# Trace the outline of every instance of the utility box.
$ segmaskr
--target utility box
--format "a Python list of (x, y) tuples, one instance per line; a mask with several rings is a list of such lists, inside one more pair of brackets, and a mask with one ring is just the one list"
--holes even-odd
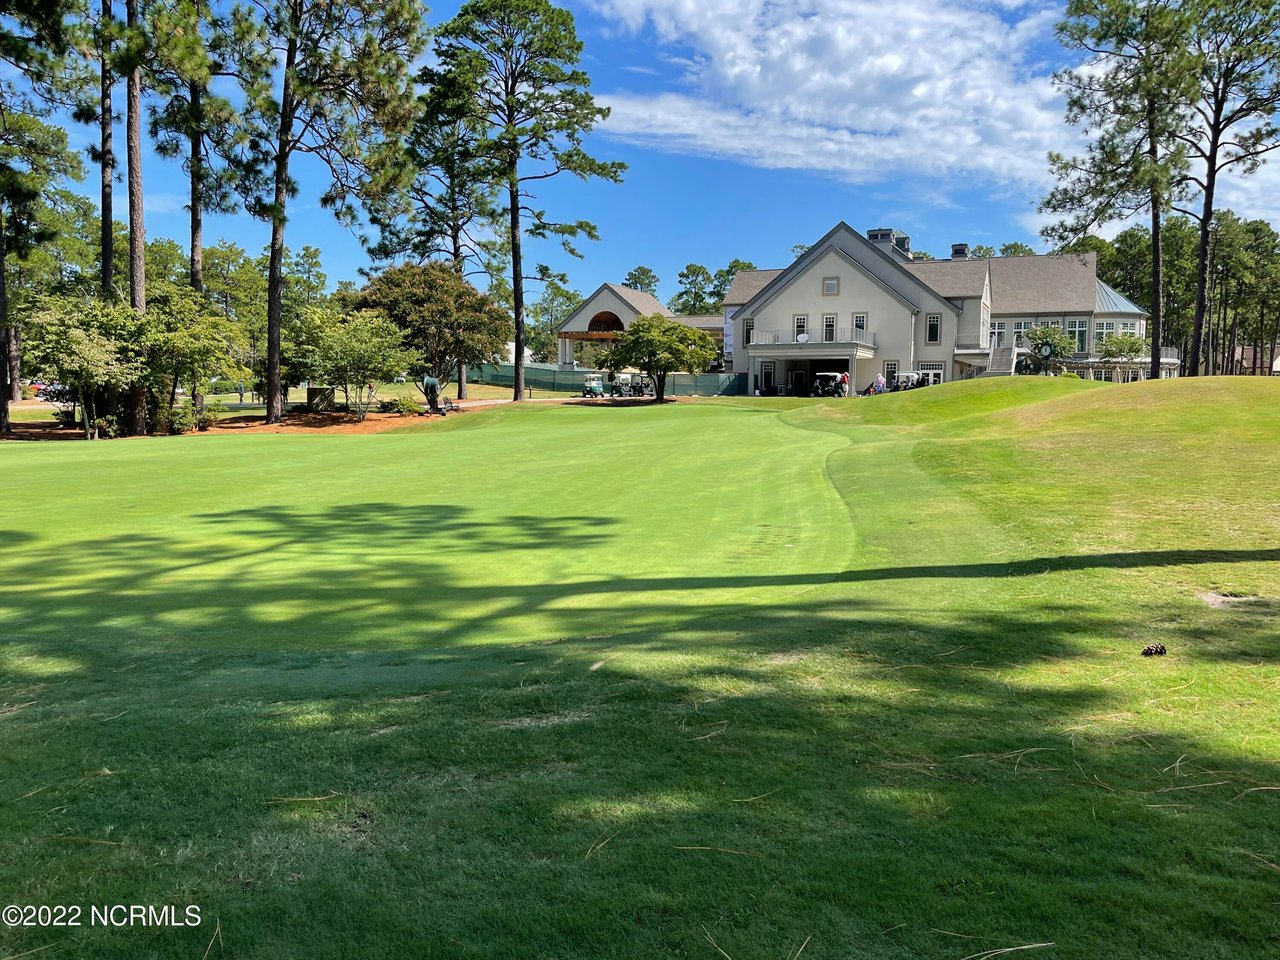
[(324, 412), (333, 411), (335, 406), (335, 392), (333, 387), (307, 387), (307, 409), (316, 412)]

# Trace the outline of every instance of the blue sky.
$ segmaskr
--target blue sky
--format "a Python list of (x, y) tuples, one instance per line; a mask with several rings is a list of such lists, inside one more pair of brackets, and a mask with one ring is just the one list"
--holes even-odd
[[(914, 247), (945, 257), (952, 242), (991, 243), (1020, 240), (1040, 248), (1035, 203), (1048, 186), (1046, 152), (1079, 145), (1048, 78), (1070, 60), (1052, 37), (1063, 3), (1027, 0), (606, 0), (571, 0), (594, 90), (613, 112), (588, 143), (600, 158), (626, 161), (629, 169), (622, 185), (565, 177), (543, 183), (539, 200), (553, 218), (589, 219), (599, 226), (601, 241), (582, 245), (583, 260), (567, 257), (553, 244), (534, 245), (533, 258), (568, 274), (571, 286), (586, 293), (605, 281), (619, 281), (632, 266), (645, 263), (659, 273), (663, 300), (675, 292), (678, 270), (691, 261), (717, 269), (736, 256), (767, 268), (787, 265), (793, 244), (814, 241), (842, 218), (857, 230), (891, 226), (910, 234)], [(287, 244), (319, 246), (330, 282), (355, 278), (366, 261), (357, 239), (318, 205), (324, 178), (305, 156), (293, 168), (301, 190), (290, 203)], [(148, 234), (186, 242), (185, 186), (180, 165), (148, 153), (144, 167)], [(1245, 216), (1279, 216), (1280, 177), (1269, 167), (1251, 183), (1227, 186), (1225, 199)], [(267, 244), (269, 226), (243, 215), (206, 218), (206, 240), (229, 239), (255, 252)], [(440, 23), (457, 9), (456, 2), (431, 9), (429, 22)], [(87, 145), (94, 132), (78, 127), (73, 142)]]

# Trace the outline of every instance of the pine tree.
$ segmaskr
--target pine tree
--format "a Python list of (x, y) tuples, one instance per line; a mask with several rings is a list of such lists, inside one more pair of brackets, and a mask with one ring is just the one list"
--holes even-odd
[(617, 183), (626, 165), (594, 159), (583, 150), (582, 140), (609, 111), (597, 105), (589, 90), (589, 78), (578, 66), (583, 46), (577, 37), (572, 14), (544, 0), (468, 0), (454, 19), (439, 28), (435, 51), (440, 65), (424, 74), (431, 85), (466, 91), (477, 105), (475, 112), (484, 125), (476, 153), (487, 160), (505, 196), (505, 209), (500, 209), (510, 244), (511, 285), (515, 338), (514, 400), (524, 400), (525, 298), (524, 281), (549, 277), (545, 268), (526, 276), (523, 238), (559, 237), (568, 253), (578, 255), (571, 242), (579, 236), (597, 239), (596, 226), (585, 220), (562, 222), (548, 219), (546, 212), (531, 206), (531, 185), (568, 172), (584, 179), (598, 177)]
[(43, 197), (60, 181), (80, 178), (82, 171), (78, 158), (68, 150), (66, 133), (26, 114), (16, 113), (6, 117), (0, 128), (0, 434), (9, 430), (9, 402), (20, 399), (21, 330), (11, 317), (8, 292), (8, 257), (23, 257), (36, 246), (53, 238), (49, 229), (39, 222), (38, 214)]
[(250, 149), (238, 169), (240, 190), (251, 213), (271, 223), (267, 300), (266, 421), (279, 422), (282, 412), (281, 329), (284, 288), (284, 246), (288, 199), (297, 191), (289, 167), (296, 153), (309, 154), (327, 170), (329, 183), (320, 200), (346, 224), (355, 223), (358, 205), (399, 186), (403, 171), (400, 137), (412, 122), (414, 102), (410, 66), (426, 44), (421, 6), (414, 0), (259, 0), (252, 12), (240, 8), (232, 26), (241, 35), (252, 37), (253, 62), (271, 66), (245, 78), (247, 137)]
[(1186, 163), (1178, 139), (1188, 121), (1179, 103), (1191, 84), (1191, 62), (1185, 51), (1189, 23), (1175, 0), (1071, 0), (1057, 33), (1066, 47), (1086, 52), (1086, 62), (1076, 69), (1058, 73), (1054, 79), (1068, 95), (1067, 121), (1097, 133), (1083, 158), (1049, 157), (1060, 183), (1041, 204), (1041, 210), (1064, 218), (1044, 231), (1045, 237), (1063, 247), (1096, 227), (1146, 211), (1151, 223), (1150, 377), (1160, 377), (1163, 296), (1161, 223), (1177, 194)]
[(1229, 171), (1245, 176), (1255, 172), (1270, 152), (1280, 148), (1280, 125), (1275, 121), (1280, 102), (1280, 8), (1271, 0), (1189, 0), (1185, 5), (1190, 17), (1197, 81), (1193, 95), (1182, 101), (1195, 120), (1180, 138), (1194, 161), (1195, 173), (1188, 179), (1199, 190), (1200, 210), (1182, 209), (1199, 222), (1199, 242), (1195, 316), (1186, 375), (1199, 375), (1212, 267), (1212, 229), (1219, 176)]

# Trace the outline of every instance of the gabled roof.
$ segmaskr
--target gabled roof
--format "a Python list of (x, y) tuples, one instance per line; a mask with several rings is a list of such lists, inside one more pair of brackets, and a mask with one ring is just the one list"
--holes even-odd
[(683, 316), (677, 315), (672, 318), (677, 321), (686, 325), (699, 328), (720, 328), (724, 326), (725, 320), (722, 314)]
[(669, 317), (673, 316), (672, 312), (654, 296), (644, 291), (636, 290), (619, 284), (607, 283), (602, 286), (608, 288), (641, 315), (658, 314)]
[[(634, 312), (635, 316), (657, 314), (667, 317), (673, 317), (672, 312), (652, 295), (617, 284), (604, 283), (583, 300), (581, 304), (555, 325), (554, 329), (558, 332), (565, 328), (578, 317), (589, 303), (606, 290), (621, 301), (625, 306)], [(628, 324), (633, 317), (624, 319), (624, 326)]]
[[(853, 264), (892, 295), (914, 310), (920, 306), (909, 301), (888, 282), (889, 277), (905, 278), (918, 292), (956, 313), (960, 309), (904, 267), (902, 263), (890, 256), (843, 221), (841, 221), (786, 269), (779, 272), (742, 306), (744, 310), (761, 308), (788, 284), (791, 278), (805, 271), (821, 257), (833, 250)], [(855, 249), (866, 255), (864, 259), (853, 255)]]
[(1092, 313), (1097, 305), (1096, 253), (1089, 252), (1082, 254), (1057, 254), (1037, 256), (991, 258), (985, 261), (989, 266), (991, 279), (991, 308), (993, 314)]
[(944, 297), (955, 299), (982, 297), (988, 274), (987, 259), (970, 260), (925, 260), (902, 263), (904, 267)]
[(1141, 316), (1146, 316), (1147, 312), (1113, 288), (1099, 279), (1097, 280), (1096, 313), (1103, 314), (1129, 314)]
[(784, 271), (780, 269), (741, 271), (735, 275), (725, 296), (724, 303), (728, 305), (741, 305), (746, 303), (751, 299), (770, 282)]

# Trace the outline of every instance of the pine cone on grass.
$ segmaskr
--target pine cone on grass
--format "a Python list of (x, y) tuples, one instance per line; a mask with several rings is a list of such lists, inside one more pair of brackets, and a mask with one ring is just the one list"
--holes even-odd
[(1145, 657), (1154, 656), (1165, 656), (1167, 651), (1164, 644), (1160, 643), (1153, 643), (1146, 646), (1141, 650), (1141, 655)]

